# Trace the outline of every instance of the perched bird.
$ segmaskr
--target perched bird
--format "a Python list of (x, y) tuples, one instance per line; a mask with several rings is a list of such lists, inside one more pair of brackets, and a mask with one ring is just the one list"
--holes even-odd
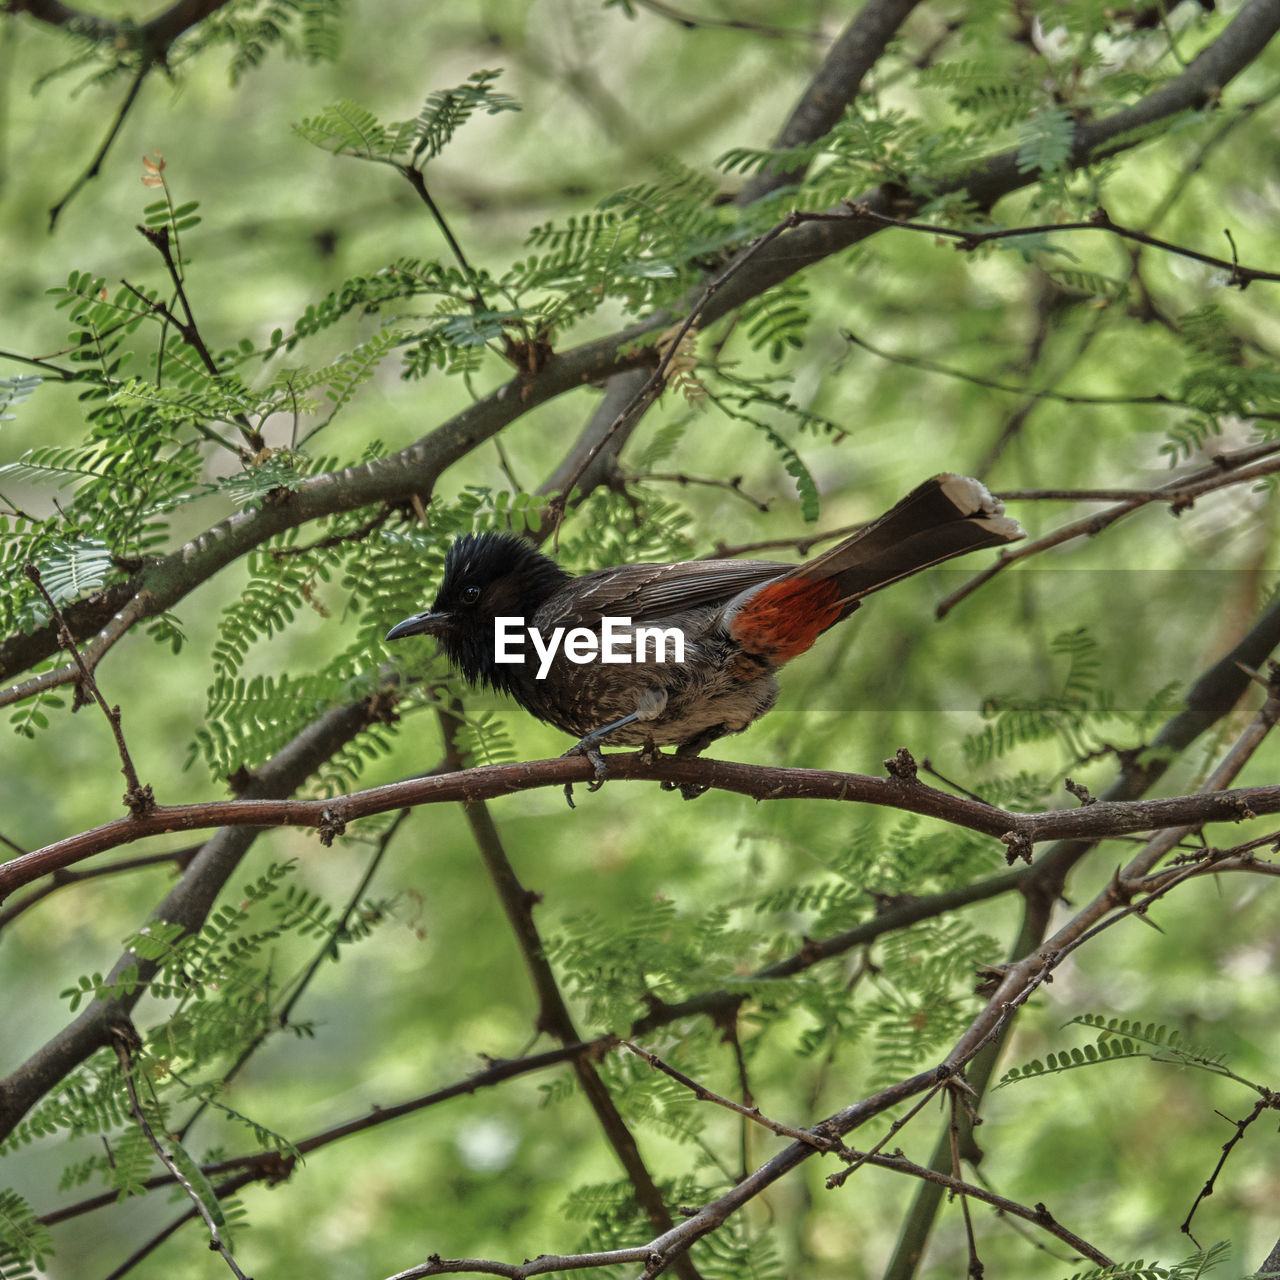
[(570, 753), (586, 754), (600, 783), (608, 772), (599, 748), (603, 742), (647, 748), (675, 744), (678, 755), (697, 754), (720, 736), (742, 731), (773, 707), (778, 695), (777, 668), (810, 648), (820, 634), (852, 613), (865, 595), (954, 556), (1019, 540), (1025, 533), (980, 482), (951, 473), (927, 480), (885, 514), (830, 550), (800, 565), (730, 559), (621, 565), (574, 577), (519, 536), (495, 532), (463, 536), (448, 550), (440, 589), (430, 609), (397, 623), (385, 638), (434, 635), (450, 662), (472, 686), (488, 686), (510, 696), (532, 714), (581, 739)]

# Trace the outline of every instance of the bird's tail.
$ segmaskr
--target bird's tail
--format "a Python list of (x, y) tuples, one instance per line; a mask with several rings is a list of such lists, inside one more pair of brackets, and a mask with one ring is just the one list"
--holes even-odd
[(796, 567), (788, 577), (811, 581), (833, 581), (838, 592), (834, 602), (851, 612), (860, 598), (931, 566), (972, 551), (1007, 544), (1026, 537), (1017, 521), (1004, 515), (1004, 507), (978, 480), (945, 472), (924, 482), (881, 516), (827, 552)]
[(922, 570), (971, 551), (1010, 543), (1026, 536), (1016, 521), (1003, 515), (1003, 506), (976, 480), (946, 472), (923, 483), (882, 516), (825, 553), (765, 583), (747, 588), (724, 608), (725, 623), (744, 650), (778, 666), (808, 649), (821, 633), (857, 609), (864, 596)]

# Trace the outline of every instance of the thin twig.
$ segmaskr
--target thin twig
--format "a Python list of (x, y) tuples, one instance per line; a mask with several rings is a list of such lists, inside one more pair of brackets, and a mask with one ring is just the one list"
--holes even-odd
[[(167, 306), (142, 294), (126, 281), (121, 282), (146, 302), (151, 309), (175, 326), (183, 339), (195, 352), (208, 373), (215, 378), (221, 378), (223, 373), (205, 342), (195, 318), (194, 312), (186, 293), (184, 280), (179, 264), (171, 250), (169, 226), (150, 227), (139, 224), (136, 229), (161, 255), (186, 319), (176, 316)], [(265, 442), (259, 430), (253, 426), (245, 413), (236, 413), (233, 420), (241, 432), (249, 449), (255, 454), (264, 448)]]
[(793, 550), (803, 556), (822, 543), (846, 537), (864, 527), (866, 522), (861, 522), (820, 533), (786, 538), (769, 539), (746, 543), (733, 544), (717, 543), (712, 551), (700, 558), (707, 559), (729, 558), (771, 550)]
[(735, 476), (727, 480), (711, 477), (699, 477), (683, 473), (645, 472), (628, 475), (627, 480), (634, 482), (666, 482), (686, 486), (691, 485), (711, 487), (723, 489), (736, 495), (760, 512), (767, 514), (770, 509), (769, 502), (750, 495), (742, 487), (742, 476)]
[(273, 559), (281, 559), (308, 554), (315, 551), (363, 541), (370, 535), (378, 530), (395, 512), (396, 508), (389, 503), (375, 516), (348, 533), (332, 535), (301, 546), (288, 546), (271, 549), (269, 553)]
[(1037, 224), (1019, 227), (982, 230), (963, 230), (897, 218), (877, 212), (863, 202), (848, 202), (853, 214), (883, 226), (926, 233), (953, 239), (961, 251), (971, 251), (987, 243), (1003, 239), (1043, 235), (1067, 231), (1102, 230), (1131, 241), (1218, 268), (1228, 273), (1227, 283), (1242, 290), (1254, 281), (1280, 282), (1280, 273), (1243, 266), (1238, 261), (1225, 259), (1187, 248), (1113, 221), (1104, 208), (1098, 207), (1089, 219), (1077, 222)]
[(765, 1116), (758, 1107), (740, 1104), (711, 1090), (667, 1063), (657, 1055), (624, 1038), (617, 1043), (642, 1059), (652, 1068), (677, 1081), (702, 1101), (707, 1101), (731, 1111), (781, 1136), (808, 1143), (819, 1151), (852, 1154), (839, 1140), (824, 1136), (817, 1132), (789, 1126)]
[[(108, 622), (83, 649), (83, 660), (91, 670), (95, 668), (106, 652), (127, 634), (136, 622), (152, 614), (154, 601), (146, 592), (140, 591), (127, 599), (122, 607), (112, 614)], [(10, 705), (47, 690), (80, 681), (77, 664), (73, 662), (41, 673), (0, 692), (0, 706)], [(56, 628), (57, 648), (65, 647), (60, 639), (61, 628)]]
[(177, 850), (122, 859), (112, 864), (80, 870), (61, 870), (54, 873), (47, 882), (0, 910), (0, 931), (19, 916), (62, 888), (109, 876), (158, 865), (173, 864), (185, 868), (200, 846), (189, 846)]
[[(1175, 515), (1192, 506), (1197, 498), (1214, 491), (1258, 479), (1280, 471), (1280, 458), (1270, 457), (1251, 465), (1225, 469), (1218, 459), (1214, 465), (1154, 489), (1140, 491), (1111, 508), (1073, 522), (1039, 538), (1031, 540), (1012, 550), (1002, 550), (994, 562), (940, 602), (934, 611), (939, 619), (945, 617), (956, 605), (1010, 565), (1082, 536), (1093, 536), (1130, 513), (1152, 502), (1167, 502)], [(1280, 443), (1272, 441), (1255, 448), (1259, 451), (1272, 454), (1280, 451)]]
[(1007, 383), (963, 370), (923, 357), (890, 351), (875, 345), (847, 329), (842, 329), (839, 334), (845, 341), (889, 362), (938, 374), (996, 391), (1023, 396), (1031, 400), (1046, 399), (1068, 404), (1116, 406), (1123, 405), (1178, 405), (1185, 403), (1160, 393), (1147, 395), (1107, 396), (1062, 393), (1049, 388), (1031, 388)]
[(413, 165), (396, 165), (397, 170), (404, 176), (425, 204), (445, 239), (454, 257), (472, 289), (471, 305), (476, 314), (488, 311), (488, 306), (479, 287), (477, 272), (473, 269), (443, 214), (429, 193), (422, 170)]
[[(952, 1175), (957, 1181), (961, 1180), (960, 1125), (958, 1115), (961, 1099), (958, 1091), (950, 1090), (948, 1096), (948, 1138), (951, 1150)], [(962, 1190), (959, 1195), (968, 1252), (968, 1275), (971, 1280), (982, 1280), (983, 1270), (977, 1250), (976, 1238), (969, 1206), (969, 1196)]]
[(826, 33), (818, 29), (782, 27), (739, 19), (724, 19), (697, 15), (678, 9), (662, 0), (632, 0), (638, 5), (688, 30), (705, 29), (733, 30), (752, 33), (772, 38), (798, 38), (820, 43), (829, 38)]
[(38, 569), (33, 563), (26, 563), (24, 572), (43, 598), (58, 628), (61, 644), (70, 652), (79, 672), (78, 688), (82, 697), (92, 697), (102, 710), (113, 732), (127, 786), (123, 801), (135, 818), (144, 817), (155, 808), (154, 794), (150, 785), (143, 786), (140, 782), (128, 750), (122, 730), (120, 706), (109, 707), (99, 688), (90, 668), (85, 662), (52, 596), (44, 585)]
[(868, 1151), (855, 1152), (844, 1168), (828, 1177), (825, 1184), (828, 1190), (839, 1189), (863, 1164), (879, 1162), (883, 1148), (934, 1099), (944, 1086), (944, 1082), (939, 1082), (921, 1095), (907, 1112), (893, 1120), (886, 1132)]
[(152, 58), (144, 56), (139, 63), (133, 78), (102, 143), (88, 166), (74, 181), (65, 193), (49, 210), (49, 232), (53, 231), (62, 212), (75, 195), (90, 181), (97, 177), (108, 154), (136, 101), (142, 86), (155, 63)]
[(118, 1030), (113, 1039), (113, 1045), (121, 1066), (133, 1117), (157, 1156), (190, 1199), (209, 1231), (210, 1247), (220, 1254), (237, 1280), (249, 1280), (238, 1265), (222, 1238), (218, 1225), (208, 1207), (172, 1157), (160, 1143), (146, 1117), (139, 1101), (134, 1074), (134, 1062), (130, 1040), (140, 1044), (136, 1031), (130, 1028)]

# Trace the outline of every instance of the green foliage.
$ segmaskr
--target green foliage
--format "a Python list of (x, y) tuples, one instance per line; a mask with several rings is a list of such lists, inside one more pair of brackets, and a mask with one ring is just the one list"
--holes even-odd
[[(566, 17), (504, 2), (486, 7), (484, 29), (453, 11), (363, 9), (361, 39), (395, 19), (369, 74), (334, 73), (352, 99), (315, 111), (325, 89), (244, 75), (276, 50), (314, 63), (339, 54), (340, 0), (237, 0), (208, 15), (165, 52), (170, 72), (219, 47), (244, 97), (168, 148), (184, 194), (149, 160), (138, 213), (120, 219), (110, 162), (87, 267), (27, 268), (19, 244), (8, 271), (29, 293), (65, 277), (44, 302), (68, 333), (36, 342), (0, 392), (7, 455), (0, 472), (0, 637), (22, 645), (47, 612), (21, 570), (32, 562), (61, 606), (134, 581), (175, 594), (143, 625), (162, 649), (121, 642), (100, 668), (165, 804), (237, 783), (334, 709), (367, 698), (408, 726), (377, 722), (312, 769), (309, 793), (328, 795), (430, 767), (436, 726), (421, 711), (461, 704), (457, 749), (478, 764), (554, 749), (551, 733), (466, 693), (425, 641), (387, 647), (386, 627), (430, 602), (450, 540), (473, 529), (547, 530), (546, 477), (577, 437), (599, 386), (547, 397), (568, 353), (619, 352), (643, 364), (711, 282), (790, 209), (839, 211), (870, 191), (916, 218), (968, 229), (1070, 221), (1101, 203), (1119, 220), (1201, 248), (1204, 227), (1232, 226), (1244, 260), (1267, 264), (1275, 245), (1251, 193), (1270, 131), (1260, 89), (1146, 128), (1142, 153), (1070, 170), (1074, 129), (1156, 90), (1229, 18), (1171, 9), (1156, 30), (1102, 0), (916, 14), (826, 137), (775, 152), (758, 120), (791, 109), (797, 72), (826, 47), (739, 30), (692, 32), (628, 1)], [(831, 229), (815, 222), (771, 242), (767, 277), (732, 272), (718, 297), (735, 299), (682, 349), (697, 407), (668, 392), (606, 486), (572, 498), (553, 548), (569, 570), (694, 557), (719, 541), (776, 543), (804, 521), (858, 519), (934, 470), (990, 470), (993, 484), (1144, 485), (1159, 450), (1179, 465), (1268, 436), (1280, 404), (1268, 283), (1238, 294), (1202, 267), (1096, 233), (1018, 238), (963, 255), (917, 231), (890, 231), (787, 279), (789, 245), (814, 244)], [(883, 913), (1006, 874), (997, 843), (919, 819), (883, 820), (847, 805), (760, 805), (735, 844), (742, 801), (714, 795), (687, 810), (655, 790), (613, 784), (571, 818), (537, 794), (493, 806), (582, 1035), (623, 1031), (667, 1005), (693, 1004), (645, 1044), (694, 1079), (800, 1124), (942, 1060), (980, 1003), (974, 973), (1005, 957), (1013, 912), (981, 899), (895, 930)], [(135, 1006), (145, 1042), (134, 1058), (143, 1110), (214, 1214), (234, 1229), (244, 1207), (217, 1199), (203, 1166), (253, 1148), (289, 1155), (317, 1094), (386, 1103), (463, 1077), (468, 1054), (519, 1055), (537, 1003), (515, 980), (516, 947), (476, 926), (498, 915), (451, 819), (434, 812), (384, 897), (334, 891), (351, 853), (378, 857), (391, 819), (356, 825), (327, 860), (310, 837), (283, 834), (190, 937), (159, 919), (136, 931), (114, 971), (93, 930), (128, 896), (100, 885), (10, 949), (79, 1017), (97, 1001)], [(780, 710), (740, 744), (753, 761), (867, 769), (902, 742), (942, 760), (962, 740), (983, 800), (1027, 811), (1060, 801), (1060, 765), (1136, 748), (1177, 711), (1204, 653), (1257, 604), (1244, 587), (1187, 652), (1171, 653), (1163, 618), (1198, 613), (1197, 600), (1151, 598), (1146, 632), (1115, 641), (1009, 576), (937, 634), (895, 617), (845, 665), (834, 636), (785, 676)], [(463, 1123), (442, 1108), (402, 1145), (395, 1194), (367, 1197), (361, 1263), (402, 1270), (397, 1213), (412, 1214), (414, 1250), (493, 1239), (509, 1257), (568, 1245), (546, 1207), (558, 1201), (585, 1249), (635, 1245), (653, 1233), (629, 1183), (603, 1184), (581, 1089), (565, 1069), (512, 1087), (543, 1091), (543, 1111), (479, 1090)], [(640, 1060), (616, 1051), (598, 1068), (670, 1207), (705, 1204), (759, 1162), (758, 1136)], [(694, 1254), (707, 1280), (843, 1275), (886, 1253), (892, 1201), (868, 1171), (866, 1202), (835, 1209), (804, 1195), (730, 1217)], [(104, 1050), (59, 1081), (26, 1116), (7, 1149), (66, 1143), (63, 1186), (134, 1196), (160, 1166), (130, 1111), (117, 1057)], [(114, 813), (120, 784), (108, 755), (77, 755), (92, 713), (71, 720), (67, 693), (46, 688), (8, 713), (34, 765), (14, 771), (6, 838), (40, 844)], [(1138, 1056), (1260, 1088), (1158, 1025), (1080, 1014), (1090, 1039), (1007, 1071), (1006, 1084)], [(1179, 524), (1126, 521), (1107, 548), (1115, 564), (1184, 563), (1227, 540), (1230, 505), (1215, 498)], [(1002, 384), (1082, 392), (1070, 407), (1043, 396), (1015, 410), (987, 385), (848, 358), (843, 322)], [(45, 1265), (52, 1244), (23, 1197), (0, 1192), (0, 1270), (7, 1280)], [(129, 26), (103, 41), (87, 26), (60, 47), (87, 84), (114, 81), (144, 56)], [(291, 1190), (254, 1200), (262, 1273), (318, 1266), (314, 1241), (271, 1220)], [(721, 487), (656, 492), (644, 475), (668, 466), (693, 475), (748, 476), (790, 499), (760, 519)], [(390, 165), (388, 189), (366, 199), (324, 155), (263, 149), (304, 113), (296, 134), (326, 152)], [(489, 1116), (513, 1141), (510, 1168), (487, 1180), (453, 1149), (458, 1131)], [(995, 207), (959, 188), (958, 173), (1005, 150), (1030, 185)], [(1191, 937), (1176, 961), (1116, 960), (1145, 995), (1168, 974), (1196, 997)], [(225, 1078), (240, 1055), (284, 1029), (290, 1050), (233, 1086)], [(406, 912), (421, 956), (384, 930), (368, 963), (347, 964), (347, 947)], [(1090, 1274), (1183, 1277), (1221, 1263), (1212, 1250), (1184, 1264), (1131, 1263)], [(384, 114), (388, 94), (466, 76), (403, 121)], [(334, 983), (314, 1021), (298, 1020), (289, 1002), (316, 967)], [(367, 471), (404, 475), (394, 498), (351, 509)], [(1259, 497), (1248, 530), (1250, 581), (1275, 523)], [(175, 1138), (200, 1108), (222, 1127), (214, 1151)], [(473, 65), (499, 48), (528, 111)], [(786, 173), (788, 186), (747, 207), (736, 196), (747, 177)], [(1017, 1274), (1020, 1243), (992, 1235), (988, 1270)], [(1169, 1219), (1155, 1180), (1135, 1193), (1144, 1221)], [(44, 320), (15, 295), (10, 313), (37, 335)], [(1050, 1202), (1078, 1212), (1086, 1194), (1059, 1186)], [(435, 248), (446, 225), (471, 266)], [(192, 777), (165, 774), (183, 741)], [(58, 653), (13, 676), (39, 676), (67, 659)], [(41, 165), (10, 190), (43, 192)], [(307, 848), (300, 872), (270, 859)], [(63, 154), (42, 138), (13, 154)], [(976, 724), (977, 690), (998, 688)]]
[[(229, 1066), (241, 1049), (283, 1026), (280, 1016), (307, 970), (300, 967), (292, 978), (277, 974), (281, 956), (298, 952), (300, 942), (320, 943), (323, 953), (336, 958), (340, 949), (366, 938), (387, 910), (387, 902), (365, 901), (358, 912), (337, 912), (332, 904), (292, 882), (294, 866), (275, 863), (263, 876), (243, 887), (239, 904), (218, 907), (198, 934), (186, 934), (178, 926), (155, 920), (125, 942), (136, 961), (110, 983), (99, 974), (84, 975), (67, 992), (74, 1010), (83, 1000), (136, 999), (144, 991), (164, 1012), (132, 1065), (143, 1111), (155, 1133), (169, 1133), (178, 1127), (173, 1113), (186, 1103), (212, 1107), (258, 1148), (296, 1157), (294, 1144), (272, 1125), (224, 1104), (218, 1065)], [(142, 1194), (146, 1180), (160, 1170), (151, 1143), (132, 1116), (119, 1060), (106, 1049), (64, 1078), (18, 1127), (5, 1145), (8, 1151), (58, 1132), (69, 1138), (100, 1134), (108, 1149), (68, 1168), (63, 1186), (82, 1186), (96, 1181), (124, 1196)], [(49, 1236), (16, 1193), (0, 1190), (0, 1247), (6, 1260), (5, 1275), (20, 1274), (24, 1259), (39, 1267), (50, 1248)], [(237, 1202), (220, 1203), (196, 1156), (171, 1135), (164, 1142), (217, 1221), (232, 1227), (244, 1212)]]
[(786, 1271), (769, 1234), (752, 1234), (739, 1217), (730, 1220), (727, 1230), (722, 1230), (707, 1238), (704, 1250), (699, 1256), (699, 1271), (710, 1280), (784, 1280)]
[(463, 84), (430, 94), (416, 119), (382, 124), (372, 112), (345, 100), (327, 107), (320, 115), (303, 121), (294, 127), (305, 140), (333, 153), (389, 163), (421, 165), (439, 156), (459, 128), (479, 110), (491, 115), (521, 109), (515, 99), (492, 88), (501, 71), (487, 70), (472, 73)]
[(1266, 1096), (1269, 1090), (1236, 1074), (1225, 1064), (1224, 1055), (1211, 1053), (1184, 1045), (1177, 1030), (1153, 1023), (1146, 1023), (1094, 1014), (1081, 1014), (1069, 1020), (1068, 1025), (1077, 1025), (1097, 1030), (1096, 1042), (1045, 1056), (1009, 1069), (999, 1082), (1002, 1086), (1013, 1082), (1124, 1058), (1145, 1057), (1154, 1062), (1193, 1068), (1214, 1075), (1225, 1076)]
[(525, 246), (533, 251), (498, 280), (501, 287), (520, 300), (553, 294), (540, 302), (544, 326), (558, 328), (594, 313), (610, 300), (618, 300), (626, 313), (638, 315), (679, 298), (708, 267), (727, 260), (727, 255), (755, 234), (758, 215), (731, 207), (718, 207), (713, 203), (714, 185), (707, 175), (668, 160), (662, 163), (662, 181), (627, 188), (603, 199), (591, 215), (570, 217), (561, 225), (545, 223), (531, 229)]
[(1070, 115), (1061, 108), (1049, 108), (1033, 117), (1024, 127), (1017, 157), (1020, 169), (1045, 174), (1061, 172), (1071, 151), (1074, 137), (1074, 123)]
[(53, 1241), (48, 1229), (38, 1222), (34, 1211), (16, 1192), (0, 1188), (0, 1272), (9, 1280), (24, 1280), (43, 1267), (46, 1260), (53, 1252)]
[(109, 546), (97, 539), (83, 538), (74, 543), (56, 542), (50, 545), (47, 557), (40, 566), (42, 580), (56, 604), (77, 598), (101, 586), (114, 564)]
[(637, 504), (625, 495), (595, 490), (578, 509), (577, 518), (560, 539), (561, 561), (574, 572), (584, 572), (636, 560), (668, 561), (685, 559), (694, 553), (694, 542), (690, 534), (690, 519), (686, 509), (645, 494)]
[(1058, 692), (1033, 698), (996, 696), (987, 697), (982, 712), (988, 723), (980, 733), (969, 735), (963, 744), (966, 758), (972, 768), (983, 765), (1025, 744), (1056, 740), (1069, 759), (1079, 760), (1103, 748), (1103, 727), (1118, 722), (1140, 732), (1157, 719), (1172, 697), (1173, 689), (1163, 690), (1137, 715), (1116, 709), (1113, 692), (1101, 686), (1097, 642), (1085, 627), (1055, 635), (1049, 646), (1050, 654), (1066, 659), (1067, 667)]
[(475, 764), (497, 764), (517, 758), (516, 747), (503, 721), (492, 712), (486, 711), (465, 720), (458, 742), (458, 749), (463, 759)]
[(1139, 1260), (1073, 1273), (1068, 1280), (1198, 1280), (1227, 1262), (1231, 1253), (1228, 1242), (1219, 1242), (1205, 1250), (1200, 1250), (1169, 1267)]
[[(339, 52), (340, 20), (345, 8), (341, 0), (238, 0), (201, 15), (201, 20), (180, 36), (163, 58), (167, 72), (180, 76), (191, 62), (213, 49), (226, 50), (231, 84), (236, 85), (247, 72), (258, 67), (274, 49), (312, 64), (333, 61)], [(116, 24), (99, 24), (88, 16), (70, 24), (66, 43), (75, 53), (39, 79), (38, 85), (71, 72), (85, 70), (87, 84), (104, 84), (127, 72), (152, 65), (158, 50), (145, 38), (142, 24), (124, 20)]]
[(774, 289), (767, 291), (742, 309), (741, 316), (747, 336), (755, 350), (767, 350), (770, 358), (775, 363), (780, 362), (789, 350), (802, 347), (809, 320), (809, 291), (803, 284), (789, 281)]
[(31, 396), (43, 380), (37, 375), (16, 375), (12, 377), (0, 378), (0, 422), (14, 420), (16, 416), (10, 410)]

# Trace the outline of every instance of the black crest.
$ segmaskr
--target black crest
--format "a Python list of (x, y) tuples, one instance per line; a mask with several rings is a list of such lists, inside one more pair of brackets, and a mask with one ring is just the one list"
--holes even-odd
[(512, 694), (526, 672), (522, 664), (495, 664), (493, 653), (494, 619), (502, 615), (531, 619), (539, 606), (572, 577), (523, 537), (507, 533), (489, 532), (465, 535), (453, 543), (446, 555), (442, 583), (432, 608), (434, 614), (447, 615), (448, 621), (437, 633), (446, 655), (471, 685), (487, 685)]

